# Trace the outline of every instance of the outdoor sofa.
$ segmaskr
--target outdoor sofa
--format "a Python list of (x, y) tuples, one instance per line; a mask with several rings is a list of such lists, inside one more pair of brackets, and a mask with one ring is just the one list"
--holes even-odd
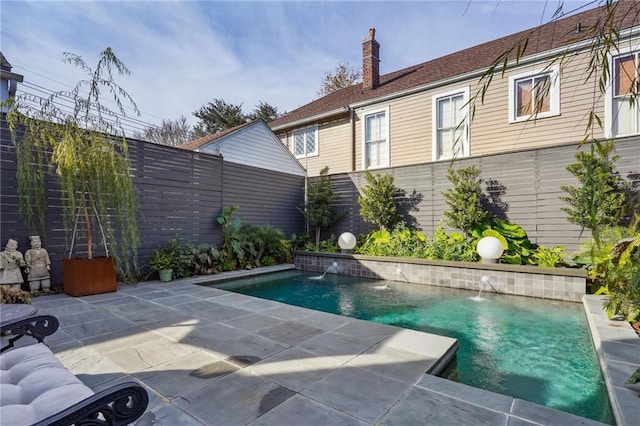
[[(9, 332), (11, 337), (8, 344), (1, 349), (0, 360), (0, 424), (4, 426), (92, 424), (90, 425), (126, 425), (134, 422), (145, 412), (148, 402), (148, 395), (144, 388), (135, 382), (122, 383), (100, 392), (95, 393), (67, 369), (63, 365), (43, 342), (45, 337), (55, 332), (58, 327), (58, 321), (54, 316), (42, 315), (1, 324), (0, 331), (3, 336)], [(14, 348), (13, 342), (23, 336), (31, 336), (40, 343)]]

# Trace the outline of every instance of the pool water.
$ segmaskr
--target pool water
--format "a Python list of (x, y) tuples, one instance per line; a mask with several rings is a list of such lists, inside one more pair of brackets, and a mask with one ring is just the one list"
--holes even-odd
[(613, 425), (614, 421), (604, 382), (590, 336), (586, 318), (581, 304), (527, 298), (482, 292), (480, 299), (476, 292), (407, 283), (380, 281), (330, 274), (319, 280), (318, 274), (293, 271), (229, 282), (217, 287), (244, 294), (308, 308), (456, 338), (459, 345), (456, 363), (445, 371), (445, 377), (469, 385), (511, 396)]

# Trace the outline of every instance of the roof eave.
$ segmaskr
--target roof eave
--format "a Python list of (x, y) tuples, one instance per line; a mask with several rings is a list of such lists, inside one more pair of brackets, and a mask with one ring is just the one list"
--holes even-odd
[(287, 129), (287, 128), (298, 127), (305, 124), (311, 124), (330, 117), (346, 113), (350, 110), (349, 106), (345, 106), (322, 113), (278, 125), (271, 128), (274, 132)]

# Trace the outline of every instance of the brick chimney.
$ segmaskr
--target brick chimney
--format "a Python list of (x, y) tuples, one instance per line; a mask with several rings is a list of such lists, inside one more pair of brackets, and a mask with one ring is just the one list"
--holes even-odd
[(369, 28), (369, 35), (368, 39), (364, 40), (362, 45), (363, 49), (363, 63), (362, 67), (363, 83), (363, 90), (370, 90), (379, 87), (379, 52), (380, 44), (375, 39), (375, 28)]

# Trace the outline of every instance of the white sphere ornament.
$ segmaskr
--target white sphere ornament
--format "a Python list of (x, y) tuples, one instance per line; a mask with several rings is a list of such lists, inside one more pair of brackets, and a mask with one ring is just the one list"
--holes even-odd
[(479, 255), (482, 259), (484, 263), (497, 263), (498, 259), (503, 255), (504, 249), (500, 240), (496, 237), (488, 236), (489, 237), (484, 237), (478, 241), (476, 248)]
[(342, 233), (339, 237), (338, 242), (339, 247), (343, 250), (351, 250), (355, 247), (356, 243), (356, 238), (353, 234), (349, 232), (344, 232), (346, 233)]

